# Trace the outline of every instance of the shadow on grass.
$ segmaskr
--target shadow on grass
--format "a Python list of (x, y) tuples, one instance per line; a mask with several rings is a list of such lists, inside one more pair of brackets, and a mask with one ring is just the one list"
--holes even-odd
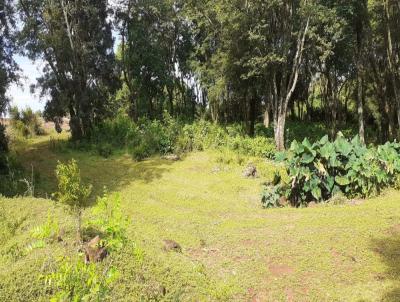
[(395, 282), (394, 284), (387, 292), (383, 293), (382, 297), (380, 301), (392, 302), (396, 302), (400, 301), (400, 225), (397, 225), (388, 231), (388, 237), (373, 240), (372, 245), (372, 250), (381, 257), (387, 268), (383, 276), (377, 276), (381, 279), (388, 279)]
[(57, 190), (57, 183), (54, 171), (57, 165), (58, 161), (65, 162), (73, 158), (77, 161), (80, 169), (83, 182), (93, 186), (93, 192), (92, 197), (101, 195), (106, 187), (108, 192), (115, 192), (134, 182), (139, 182), (150, 183), (162, 177), (165, 172), (169, 171), (174, 162), (155, 157), (150, 159), (139, 162), (135, 162), (129, 155), (123, 154), (112, 156), (107, 159), (100, 156), (94, 152), (86, 151), (82, 151), (65, 148), (61, 150), (52, 150), (50, 140), (29, 145), (17, 151), (17, 158), (28, 172), (33, 168), (38, 175), (35, 185), (35, 189), (38, 197), (50, 197), (52, 193)]

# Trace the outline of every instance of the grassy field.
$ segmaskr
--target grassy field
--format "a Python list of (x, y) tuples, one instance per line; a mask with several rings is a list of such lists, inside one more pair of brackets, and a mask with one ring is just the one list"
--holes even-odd
[[(29, 141), (29, 147), (17, 147), (17, 155), (25, 167), (40, 173), (35, 192), (44, 199), (23, 198), (0, 199), (0, 223), (4, 231), (0, 235), (0, 301), (46, 301), (49, 294), (39, 276), (51, 268), (52, 261), (64, 254), (73, 252), (74, 246), (57, 242), (29, 253), (23, 252), (31, 241), (29, 231), (44, 221), (49, 210), (57, 217), (66, 232), (66, 239), (73, 236), (73, 224), (68, 215), (46, 198), (56, 190), (54, 170), (58, 160), (65, 161), (74, 158), (78, 161), (84, 181), (94, 185), (94, 195), (100, 195), (106, 186), (108, 192), (120, 194), (124, 212), (130, 217), (129, 237), (136, 245), (135, 251), (124, 251), (114, 257), (113, 262), (120, 270), (121, 276), (113, 286), (110, 301), (400, 301), (400, 192), (389, 191), (378, 198), (335, 206), (325, 205), (304, 209), (290, 209), (263, 210), (260, 205), (261, 183), (271, 178), (277, 168), (271, 163), (258, 159), (238, 158), (231, 154), (212, 152), (191, 153), (177, 163), (156, 157), (140, 162), (134, 162), (127, 154), (119, 153), (106, 160), (93, 153), (72, 151), (63, 147), (63, 135), (59, 141), (47, 137)], [(261, 178), (245, 179), (241, 173), (249, 160), (255, 163), (261, 172)], [(182, 247), (182, 253), (166, 252), (162, 249), (164, 239), (176, 240)], [(85, 216), (90, 217), (90, 209)]]

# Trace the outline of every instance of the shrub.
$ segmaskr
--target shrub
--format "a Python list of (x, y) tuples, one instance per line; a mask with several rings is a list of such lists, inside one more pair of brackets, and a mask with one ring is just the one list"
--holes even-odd
[(18, 132), (25, 137), (32, 137), (38, 135), (44, 135), (45, 133), (40, 115), (38, 113), (34, 113), (30, 108), (20, 111), (17, 107), (13, 107), (10, 109), (11, 123), (12, 127)]
[(395, 184), (396, 178), (400, 171), (400, 143), (388, 143), (382, 146), (368, 148), (362, 144), (357, 136), (353, 140), (349, 141), (340, 134), (334, 142), (330, 142), (327, 136), (312, 145), (306, 138), (301, 144), (294, 140), (288, 152), (277, 156), (278, 160), (285, 162), (290, 180), (290, 184), (283, 184), (281, 188), (289, 200), (296, 206), (312, 201), (324, 201), (328, 200), (337, 193), (341, 192), (348, 197), (353, 197), (357, 196), (366, 197), (379, 193), (382, 189)]
[(121, 209), (121, 200), (119, 195), (115, 195), (111, 197), (105, 193), (103, 197), (97, 199), (97, 203), (93, 211), (94, 216), (94, 220), (89, 223), (89, 225), (97, 229), (103, 234), (104, 238), (103, 237), (104, 244), (108, 251), (112, 251), (121, 249), (127, 241), (127, 237), (126, 232), (128, 225), (128, 218), (124, 214)]
[(0, 174), (3, 174), (7, 169), (7, 160), (6, 155), (8, 152), (8, 139), (6, 135), (6, 130), (4, 125), (0, 124)]
[(89, 197), (91, 193), (91, 186), (86, 186), (81, 183), (80, 171), (77, 164), (75, 160), (71, 160), (68, 164), (63, 164), (59, 162), (56, 168), (56, 175), (58, 182), (58, 191), (54, 195), (60, 203), (68, 207), (68, 210), (76, 217), (77, 225), (77, 235), (79, 242), (82, 242), (81, 226), (82, 224), (82, 215), (83, 209), (89, 205)]
[(105, 144), (101, 144), (97, 146), (98, 153), (99, 155), (105, 158), (109, 158), (112, 154), (112, 149), (113, 151), (112, 145), (108, 143), (103, 143)]
[(22, 166), (16, 161), (15, 155), (10, 153), (4, 154), (3, 165), (1, 170), (0, 168), (0, 195), (3, 195), (7, 197), (12, 197), (19, 194), (23, 194), (26, 190), (26, 185), (22, 181), (25, 177), (25, 172)]
[(281, 199), (280, 192), (280, 187), (278, 186), (269, 186), (265, 185), (262, 192), (261, 197), (262, 206), (265, 208), (273, 208), (280, 207), (280, 197)]
[(86, 264), (81, 261), (62, 260), (57, 271), (44, 277), (46, 285), (50, 287), (55, 294), (50, 300), (54, 302), (71, 301), (103, 301), (109, 292), (111, 286), (117, 279), (119, 275), (118, 271), (113, 266), (104, 270), (94, 264)]
[(114, 119), (106, 121), (94, 128), (89, 140), (97, 146), (97, 151), (103, 156), (107, 156), (109, 152), (104, 152), (104, 146), (120, 148), (127, 148), (134, 159), (141, 160), (153, 155), (158, 154), (164, 155), (170, 153), (180, 154), (180, 153), (210, 149), (228, 148), (237, 152), (243, 155), (272, 158), (275, 151), (275, 142), (270, 138), (260, 136), (252, 138), (245, 135), (244, 129), (241, 125), (237, 124), (225, 127), (203, 120), (197, 121), (192, 124), (183, 125), (165, 112), (162, 120), (150, 120), (143, 118), (136, 123), (132, 121), (126, 116), (119, 116)]

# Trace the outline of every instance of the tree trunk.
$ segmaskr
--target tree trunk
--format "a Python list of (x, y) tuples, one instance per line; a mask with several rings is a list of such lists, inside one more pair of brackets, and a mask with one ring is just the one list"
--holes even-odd
[(173, 87), (167, 87), (168, 96), (169, 102), (169, 108), (170, 106), (169, 110), (172, 117), (174, 114), (173, 97)]
[(398, 89), (397, 80), (397, 72), (395, 64), (396, 59), (395, 58), (392, 41), (392, 35), (391, 31), (390, 22), (391, 18), (389, 8), (389, 0), (386, 0), (384, 3), (385, 10), (386, 32), (386, 42), (387, 54), (391, 79), (393, 88), (394, 97), (397, 109), (396, 111), (397, 115), (398, 125), (400, 129), (400, 93)]
[(286, 116), (282, 114), (280, 114), (277, 118), (276, 124), (275, 127), (275, 136), (276, 146), (279, 152), (285, 150), (285, 128)]
[(358, 114), (359, 130), (359, 136), (362, 143), (365, 144), (365, 135), (364, 114), (363, 93), (363, 80), (361, 76), (361, 72), (357, 70), (357, 110)]
[(256, 112), (256, 93), (254, 92), (250, 94), (249, 119), (249, 127), (248, 131), (250, 136), (254, 136), (255, 132), (255, 128)]
[(264, 126), (267, 128), (269, 128), (270, 124), (270, 107), (268, 103), (266, 106), (266, 108), (264, 114)]

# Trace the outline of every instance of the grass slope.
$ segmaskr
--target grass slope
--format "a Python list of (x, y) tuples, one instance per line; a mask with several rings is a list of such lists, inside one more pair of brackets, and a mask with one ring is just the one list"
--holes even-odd
[[(143, 251), (143, 259), (132, 253), (117, 255), (113, 261), (120, 268), (122, 276), (113, 289), (111, 301), (353, 301), (400, 301), (400, 219), (400, 192), (390, 191), (380, 197), (352, 205), (326, 206), (304, 209), (288, 209), (264, 210), (260, 208), (259, 195), (261, 181), (271, 177), (275, 168), (271, 164), (252, 159), (260, 166), (262, 177), (258, 179), (244, 179), (241, 174), (243, 167), (235, 163), (223, 164), (230, 155), (211, 152), (192, 153), (178, 163), (155, 158), (136, 163), (124, 154), (118, 154), (109, 159), (103, 159), (94, 154), (65, 150), (51, 151), (48, 140), (42, 139), (38, 142), (32, 142), (29, 148), (20, 149), (18, 154), (26, 167), (34, 166), (35, 171), (40, 171), (40, 181), (36, 187), (42, 196), (55, 190), (54, 169), (58, 160), (76, 159), (80, 165), (84, 179), (93, 184), (98, 195), (106, 185), (109, 191), (121, 194), (124, 211), (130, 218), (129, 236)], [(29, 230), (45, 220), (49, 209), (57, 215), (66, 230), (67, 238), (73, 235), (73, 222), (49, 200), (26, 198), (0, 199), (0, 208), (4, 215), (0, 217), (0, 225), (6, 230), (0, 234), (0, 300), (9, 301), (46, 300), (48, 295), (37, 276), (51, 267), (50, 260), (74, 249), (56, 242), (46, 248), (28, 253), (21, 252), (30, 243)], [(183, 248), (183, 254), (162, 252), (162, 239), (176, 240)], [(166, 295), (159, 294), (160, 286), (166, 287)]]

